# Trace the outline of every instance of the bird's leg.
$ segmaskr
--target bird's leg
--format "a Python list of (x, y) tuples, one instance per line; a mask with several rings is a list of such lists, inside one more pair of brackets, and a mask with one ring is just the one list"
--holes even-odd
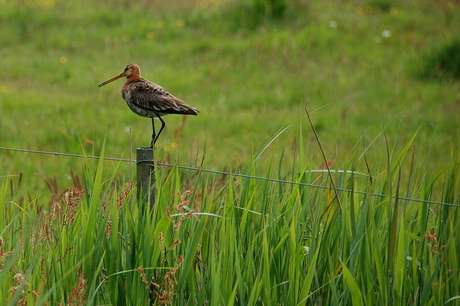
[(162, 116), (157, 115), (158, 119), (161, 121), (162, 125), (160, 129), (153, 142), (153, 144), (155, 144), (161, 133), (165, 126), (165, 121), (160, 117)]
[(155, 128), (154, 121), (154, 117), (150, 118), (152, 119), (152, 131), (153, 129), (152, 139), (150, 147), (153, 148), (154, 145), (156, 140), (155, 137)]

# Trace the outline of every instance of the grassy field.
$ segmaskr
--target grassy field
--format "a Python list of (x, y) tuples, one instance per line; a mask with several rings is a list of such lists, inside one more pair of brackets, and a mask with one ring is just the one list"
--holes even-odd
[[(441, 45), (454, 39), (460, 24), (459, 7), (448, 2), (436, 5), (406, 1), (388, 2), (393, 6), (387, 11), (380, 11), (366, 2), (293, 2), (287, 7), (285, 19), (252, 24), (243, 3), (209, 1), (162, 5), (119, 1), (108, 4), (90, 4), (84, 1), (50, 1), (10, 1), (1, 3), (1, 70), (7, 72), (0, 76), (2, 146), (9, 147), (81, 154), (83, 145), (86, 151), (98, 154), (106, 138), (107, 156), (128, 158), (135, 147), (148, 145), (151, 132), (149, 120), (132, 114), (120, 96), (121, 80), (100, 89), (96, 85), (118, 73), (131, 61), (139, 64), (145, 77), (162, 85), (171, 92), (200, 110), (199, 117), (188, 118), (183, 129), (181, 116), (166, 117), (167, 128), (157, 146), (158, 161), (170, 160), (193, 165), (204, 156), (207, 167), (218, 169), (247, 166), (251, 156), (262, 148), (286, 126), (292, 126), (279, 138), (283, 144), (296, 146), (297, 131), (302, 128), (305, 139), (314, 139), (305, 117), (305, 106), (310, 110), (330, 160), (349, 155), (355, 147), (366, 147), (376, 139), (369, 160), (378, 167), (384, 142), (383, 131), (396, 151), (401, 150), (419, 129), (415, 143), (415, 152), (430, 154), (430, 167), (434, 174), (458, 153), (460, 113), (457, 108), (460, 95), (459, 82), (450, 78), (422, 80), (416, 76), (427, 55)], [(36, 187), (40, 179), (32, 174), (68, 176), (69, 170), (79, 166), (78, 160), (41, 156), (28, 156), (2, 152), (2, 167), (7, 174), (25, 173), (25, 181)], [(313, 140), (305, 150), (312, 158), (311, 168), (318, 168), (323, 161)]]
[(454, 304), (460, 294), (458, 208), (398, 199), (402, 196), (459, 205), (460, 88), (458, 79), (435, 60), (454, 57), (460, 52), (446, 52), (459, 41), (460, 6), (450, 1), (288, 1), (282, 15), (252, 5), (269, 1), (234, 1), (130, 2), (121, 0), (108, 2), (39, 0), (0, 1), (0, 147), (134, 159), (134, 148), (150, 144), (150, 121), (131, 113), (120, 96), (121, 80), (99, 89), (96, 85), (120, 72), (131, 61), (140, 65), (144, 77), (159, 84), (201, 111), (198, 117), (165, 116), (167, 126), (156, 146), (155, 161), (291, 180), (300, 183), (330, 186), (332, 179), (322, 172), (326, 168), (320, 147), (305, 112), (307, 107), (337, 187), (366, 193), (342, 192), (338, 201), (332, 190), (157, 167), (157, 205), (149, 217), (135, 198), (134, 163), (95, 160), (0, 150), (0, 203), (3, 213), (0, 226), (0, 296), (11, 303), (113, 304), (126, 305), (149, 302), (149, 290), (157, 294), (156, 303), (230, 305), (377, 304)]
[[(13, 305), (67, 304), (72, 305), (379, 305), (455, 305), (460, 298), (459, 235), (459, 168), (457, 162), (433, 179), (416, 172), (409, 182), (400, 181), (400, 156), (379, 173), (335, 172), (333, 179), (336, 187), (351, 190), (335, 196), (335, 190), (312, 188), (306, 184), (311, 183), (327, 186), (331, 181), (327, 174), (305, 171), (285, 177), (295, 184), (238, 177), (181, 171), (156, 166), (156, 203), (151, 213), (146, 202), (136, 202), (134, 183), (117, 184), (118, 169), (107, 171), (105, 161), (86, 160), (84, 177), (74, 176), (74, 186), (62, 191), (56, 181), (48, 181), (54, 193), (49, 204), (26, 198), (24, 189), (16, 180), (12, 186), (4, 181), (0, 190), (0, 201), (3, 214), (0, 220), (0, 291), (3, 301)], [(408, 200), (404, 197), (456, 203), (457, 207)], [(273, 177), (279, 175), (276, 159), (264, 176)], [(309, 170), (300, 162), (292, 164), (293, 169)], [(439, 198), (433, 195), (435, 186), (442, 186)]]

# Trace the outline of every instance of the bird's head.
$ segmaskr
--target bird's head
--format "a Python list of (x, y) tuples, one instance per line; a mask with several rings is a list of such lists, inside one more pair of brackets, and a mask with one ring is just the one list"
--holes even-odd
[(121, 73), (106, 81), (98, 85), (98, 87), (101, 87), (120, 78), (125, 77), (129, 80), (130, 79), (134, 80), (140, 78), (141, 78), (139, 65), (133, 64), (128, 64), (125, 68)]

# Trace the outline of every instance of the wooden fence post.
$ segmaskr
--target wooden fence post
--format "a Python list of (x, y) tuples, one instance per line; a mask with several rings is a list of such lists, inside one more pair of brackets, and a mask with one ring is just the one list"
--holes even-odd
[(150, 209), (152, 209), (155, 202), (155, 189), (154, 191), (155, 179), (153, 153), (153, 148), (149, 147), (141, 147), (136, 149), (137, 157), (136, 164), (137, 162), (137, 196), (139, 203), (150, 203)]

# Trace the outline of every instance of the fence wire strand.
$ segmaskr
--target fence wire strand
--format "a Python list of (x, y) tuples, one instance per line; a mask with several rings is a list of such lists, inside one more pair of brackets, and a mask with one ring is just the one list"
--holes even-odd
[[(214, 174), (226, 175), (236, 177), (252, 179), (272, 182), (284, 184), (288, 184), (323, 189), (331, 189), (331, 187), (321, 185), (298, 182), (280, 179), (270, 178), (230, 172), (187, 166), (175, 165), (167, 163), (163, 163), (157, 162), (157, 165), (167, 167), (176, 167), (180, 169)], [(109, 161), (128, 162), (132, 162), (136, 163), (141, 162), (155, 162), (152, 160), (144, 160), (140, 161), (129, 159), (116, 158), (95, 156), (78, 154), (32, 150), (12, 148), (0, 147), (0, 150), (27, 153), (43, 154), (48, 155), (95, 159), (101, 159)], [(431, 204), (455, 207), (460, 207), (459, 204), (448, 203), (437, 201), (427, 200), (398, 196), (392, 196), (393, 199), (397, 198), (404, 201), (410, 201), (427, 204)], [(334, 188), (338, 191), (365, 195), (369, 194), (368, 192), (343, 188)], [(372, 193), (370, 195), (384, 198), (388, 196), (384, 194)]]

